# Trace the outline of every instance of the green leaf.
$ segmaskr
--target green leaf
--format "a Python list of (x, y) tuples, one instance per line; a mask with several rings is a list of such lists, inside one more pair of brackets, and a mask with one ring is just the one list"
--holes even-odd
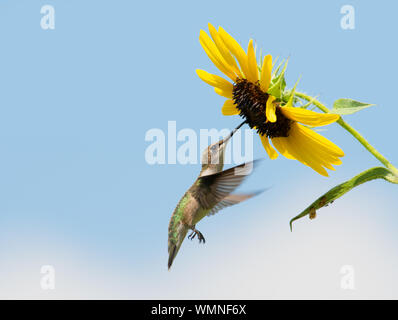
[(398, 176), (388, 169), (383, 167), (375, 167), (365, 171), (361, 173), (349, 180), (333, 188), (326, 193), (320, 197), (315, 201), (301, 213), (295, 217), (290, 221), (290, 228), (292, 231), (292, 223), (297, 220), (307, 215), (309, 215), (311, 219), (315, 218), (316, 214), (316, 210), (329, 205), (342, 196), (354, 188), (366, 182), (377, 179), (383, 179), (389, 182), (393, 183), (398, 184)]
[(334, 114), (345, 115), (352, 114), (361, 110), (367, 108), (371, 106), (374, 106), (374, 104), (370, 104), (364, 103), (350, 99), (346, 99), (342, 98), (335, 101), (333, 105), (333, 109), (329, 112)]

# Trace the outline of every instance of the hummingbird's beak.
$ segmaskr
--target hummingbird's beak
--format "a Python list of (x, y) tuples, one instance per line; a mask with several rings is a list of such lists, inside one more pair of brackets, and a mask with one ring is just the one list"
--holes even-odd
[(231, 139), (235, 132), (241, 128), (246, 122), (247, 121), (243, 121), (241, 124), (234, 129), (233, 130), (229, 135), (222, 140), (222, 144), (225, 145), (226, 145), (227, 142)]

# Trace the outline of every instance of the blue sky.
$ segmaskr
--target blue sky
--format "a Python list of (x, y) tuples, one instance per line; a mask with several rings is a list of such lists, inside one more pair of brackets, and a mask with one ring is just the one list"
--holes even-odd
[[(280, 158), (276, 161), (266, 160), (259, 170), (241, 187), (246, 190), (273, 187), (261, 196), (202, 221), (198, 227), (208, 240), (204, 246), (188, 241), (184, 243), (171, 272), (167, 271), (167, 228), (172, 210), (199, 173), (199, 165), (149, 165), (143, 156), (149, 144), (144, 138), (147, 131), (155, 127), (166, 131), (168, 121), (176, 121), (177, 129), (232, 128), (239, 124), (239, 119), (221, 115), (222, 99), (196, 76), (195, 68), (217, 72), (198, 43), (199, 31), (207, 28), (207, 22), (222, 26), (244, 45), (252, 38), (262, 50), (275, 56), (290, 57), (286, 80), (291, 87), (300, 75), (299, 90), (315, 95), (328, 106), (343, 96), (378, 105), (345, 118), (393, 163), (398, 163), (395, 128), (398, 112), (394, 101), (398, 50), (395, 39), (397, 5), (390, 1), (299, 1), (202, 1), (198, 2), (176, 1), (23, 1), (1, 1), (0, 8), (1, 67), (0, 78), (0, 195), (0, 298), (15, 298), (326, 298), (397, 298), (397, 272), (391, 267), (398, 262), (397, 246), (396, 187), (381, 181), (367, 183), (322, 211), (314, 221), (304, 219), (297, 222), (293, 233), (289, 231), (288, 221), (321, 194), (337, 184), (378, 163), (362, 146), (337, 125), (328, 126), (323, 134), (344, 149), (346, 155), (341, 166), (326, 179), (298, 162)], [(56, 269), (56, 290), (44, 291), (40, 288), (40, 268), (48, 263)], [(340, 267), (352, 264), (356, 273), (356, 290), (340, 289)], [(42, 30), (40, 8), (47, 3), (55, 7), (55, 30)], [(346, 4), (355, 6), (355, 30), (342, 30), (340, 8)], [(254, 139), (255, 158), (266, 157), (260, 143)]]

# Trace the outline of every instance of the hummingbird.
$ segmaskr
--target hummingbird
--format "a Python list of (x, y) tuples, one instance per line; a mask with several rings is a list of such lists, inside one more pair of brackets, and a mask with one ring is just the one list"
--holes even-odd
[(193, 184), (183, 196), (177, 205), (171, 217), (168, 229), (168, 253), (169, 253), (168, 266), (169, 270), (189, 230), (192, 231), (188, 238), (191, 240), (197, 236), (200, 243), (205, 243), (205, 239), (202, 233), (196, 229), (196, 224), (206, 216), (212, 215), (224, 208), (239, 203), (261, 193), (257, 192), (248, 194), (231, 194), (253, 170), (253, 166), (256, 161), (250, 161), (223, 171), (224, 161), (224, 153), (228, 142), (234, 134), (246, 121), (245, 121), (237, 127), (226, 137), (215, 143), (208, 146), (202, 154), (202, 167), (198, 177)]

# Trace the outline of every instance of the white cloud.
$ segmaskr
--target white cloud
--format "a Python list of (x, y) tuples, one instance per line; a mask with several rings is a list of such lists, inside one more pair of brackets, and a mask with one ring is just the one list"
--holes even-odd
[[(240, 224), (230, 224), (218, 232), (213, 229), (207, 230), (209, 238), (205, 246), (189, 241), (185, 242), (170, 272), (166, 270), (165, 256), (146, 261), (138, 253), (140, 264), (132, 264), (118, 256), (108, 257), (107, 253), (87, 252), (83, 248), (69, 246), (61, 241), (50, 245), (46, 242), (32, 240), (36, 234), (26, 235), (19, 243), (16, 239), (13, 246), (2, 252), (0, 268), (0, 298), (73, 299), (105, 298), (116, 299), (242, 299), (313, 298), (317, 299), (330, 298), (335, 299), (366, 298), (398, 298), (397, 279), (394, 267), (398, 263), (397, 242), (394, 225), (389, 226), (388, 218), (394, 216), (394, 210), (371, 201), (366, 206), (357, 196), (337, 203), (321, 211), (317, 219), (298, 221), (292, 234), (288, 227), (286, 209), (272, 214), (272, 205), (267, 208), (268, 213), (254, 213)], [(54, 265), (56, 272), (55, 291), (45, 291), (40, 288), (40, 267), (45, 264)], [(355, 273), (355, 290), (343, 290), (340, 286), (342, 275), (339, 271), (343, 265), (353, 266)], [(219, 227), (225, 216), (212, 218)], [(210, 223), (210, 219), (203, 223), (203, 229)], [(289, 208), (291, 204), (285, 204), (285, 209)], [(224, 214), (235, 214), (231, 211)]]

